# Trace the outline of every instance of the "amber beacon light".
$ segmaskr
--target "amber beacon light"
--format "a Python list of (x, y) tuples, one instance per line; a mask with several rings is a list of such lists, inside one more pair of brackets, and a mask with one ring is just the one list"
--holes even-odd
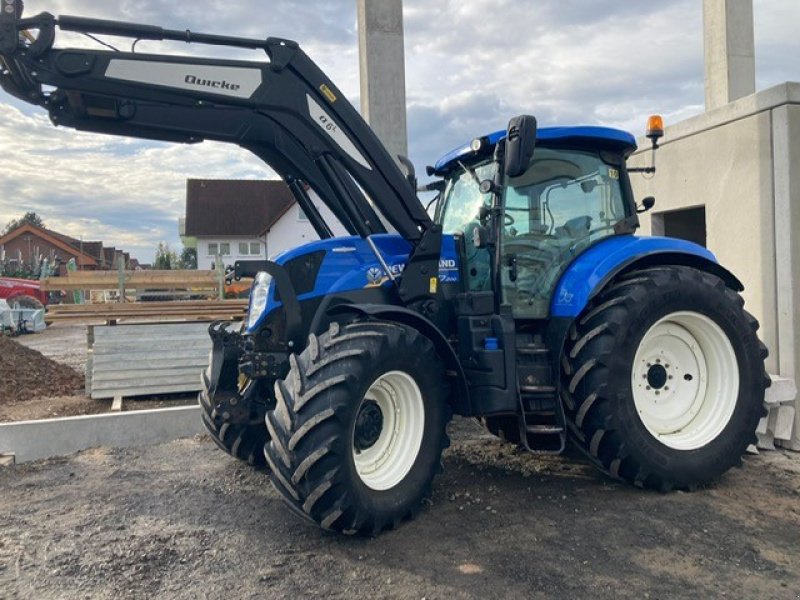
[(661, 115), (652, 115), (648, 118), (646, 130), (646, 137), (654, 141), (654, 142), (664, 136), (664, 130), (663, 119)]

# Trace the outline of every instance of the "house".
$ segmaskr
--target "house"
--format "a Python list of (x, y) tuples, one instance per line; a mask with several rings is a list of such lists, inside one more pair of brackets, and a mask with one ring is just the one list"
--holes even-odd
[[(238, 260), (254, 260), (272, 257), (287, 249), (318, 238), (312, 226), (300, 209), (287, 185), (282, 181), (246, 180), (209, 180), (189, 179), (187, 183), (186, 216), (178, 223), (182, 239), (196, 239), (198, 269), (213, 269), (218, 255), (226, 266), (231, 266)], [(329, 223), (336, 234), (345, 232), (322, 202), (314, 201)]]
[[(287, 250), (318, 239), (318, 235), (297, 202), (295, 201), (286, 211), (264, 227), (261, 233), (261, 237), (266, 240), (267, 247), (270, 258)], [(312, 190), (308, 189), (307, 192), (323, 219), (329, 226), (334, 236), (342, 236), (349, 235), (330, 210)]]
[(66, 264), (71, 258), (75, 260), (79, 270), (103, 270), (115, 268), (117, 263), (114, 262), (115, 251), (112, 247), (110, 254), (101, 241), (83, 241), (49, 229), (38, 227), (27, 223), (0, 237), (0, 264), (8, 272), (23, 271), (30, 268), (42, 258), (59, 265), (59, 275), (66, 273)]
[(80, 246), (80, 240), (74, 240), (78, 245), (73, 245), (70, 238), (56, 232), (29, 224), (25, 224), (0, 237), (0, 254), (4, 257), (3, 261), (8, 271), (21, 271), (31, 269), (42, 257), (61, 265), (62, 272), (69, 260), (74, 259), (80, 270), (96, 270), (102, 266), (97, 256), (92, 256), (88, 250), (95, 250), (94, 246), (87, 246), (86, 250), (82, 250)]

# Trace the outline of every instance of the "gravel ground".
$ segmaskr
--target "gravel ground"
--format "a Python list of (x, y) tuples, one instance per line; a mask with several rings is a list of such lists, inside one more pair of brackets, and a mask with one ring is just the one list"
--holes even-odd
[(454, 443), (445, 458), (446, 473), (437, 480), (433, 502), (415, 520), (375, 539), (348, 538), (323, 533), (290, 514), (266, 482), (266, 475), (225, 456), (205, 437), (140, 449), (88, 451), (72, 457), (0, 470), (0, 598), (273, 598), (296, 597), (357, 598), (748, 598), (797, 600), (800, 587), (800, 455), (773, 452), (746, 458), (744, 468), (731, 471), (716, 486), (693, 493), (655, 494), (612, 482), (575, 457), (539, 458), (486, 438), (468, 420), (454, 422)]
[(41, 353), (47, 357), (69, 366), (81, 373), (85, 373), (85, 369), (87, 357), (87, 326), (83, 324), (56, 324), (50, 326), (45, 330), (39, 333), (26, 335), (15, 338), (18, 342)]

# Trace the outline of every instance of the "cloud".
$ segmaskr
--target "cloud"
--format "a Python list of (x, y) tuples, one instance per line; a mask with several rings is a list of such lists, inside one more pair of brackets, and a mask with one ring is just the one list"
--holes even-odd
[[(635, 0), (443, 0), (437, 3), (404, 0), (404, 16), (410, 157), (419, 167), (435, 162), (440, 155), (474, 137), (504, 127), (509, 117), (523, 112), (537, 115), (541, 125), (606, 124), (641, 133), (647, 114), (660, 111), (670, 123), (703, 111), (702, 4), (694, 0), (647, 3)], [(169, 145), (93, 135), (53, 127), (43, 112), (4, 95), (0, 96), (0, 146), (13, 165), (0, 170), (0, 225), (30, 209), (39, 212), (49, 225), (70, 234), (126, 247), (148, 261), (161, 238), (177, 244), (176, 220), (184, 211), (186, 177), (259, 178), (273, 175), (258, 159), (235, 147), (210, 143), (194, 146)], [(45, 11), (147, 23), (172, 28), (260, 38), (278, 36), (297, 40), (351, 101), (358, 103), (359, 87), (355, 0), (248, 0), (224, 3), (201, 0), (186, 4), (159, 0), (27, 0), (27, 13)], [(794, 27), (800, 20), (800, 3), (783, 0), (754, 0), (758, 89), (799, 77), (795, 66), (800, 46)], [(137, 45), (138, 52), (163, 52), (265, 61), (261, 52), (145, 41)], [(58, 45), (97, 47), (93, 41), (76, 34), (63, 34)], [(127, 50), (131, 41), (107, 38)]]

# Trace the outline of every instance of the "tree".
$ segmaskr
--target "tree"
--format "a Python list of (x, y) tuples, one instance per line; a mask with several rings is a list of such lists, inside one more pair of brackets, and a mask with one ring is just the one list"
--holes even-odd
[(33, 211), (28, 211), (20, 219), (12, 219), (5, 227), (2, 235), (5, 235), (18, 228), (24, 225), (29, 224), (39, 228), (44, 228), (45, 224), (39, 215)]
[(159, 270), (170, 270), (179, 266), (177, 254), (171, 250), (169, 244), (165, 242), (159, 242), (156, 251), (154, 265), (154, 269)]
[(181, 253), (179, 263), (179, 268), (188, 270), (197, 269), (197, 249), (190, 247), (184, 247)]

